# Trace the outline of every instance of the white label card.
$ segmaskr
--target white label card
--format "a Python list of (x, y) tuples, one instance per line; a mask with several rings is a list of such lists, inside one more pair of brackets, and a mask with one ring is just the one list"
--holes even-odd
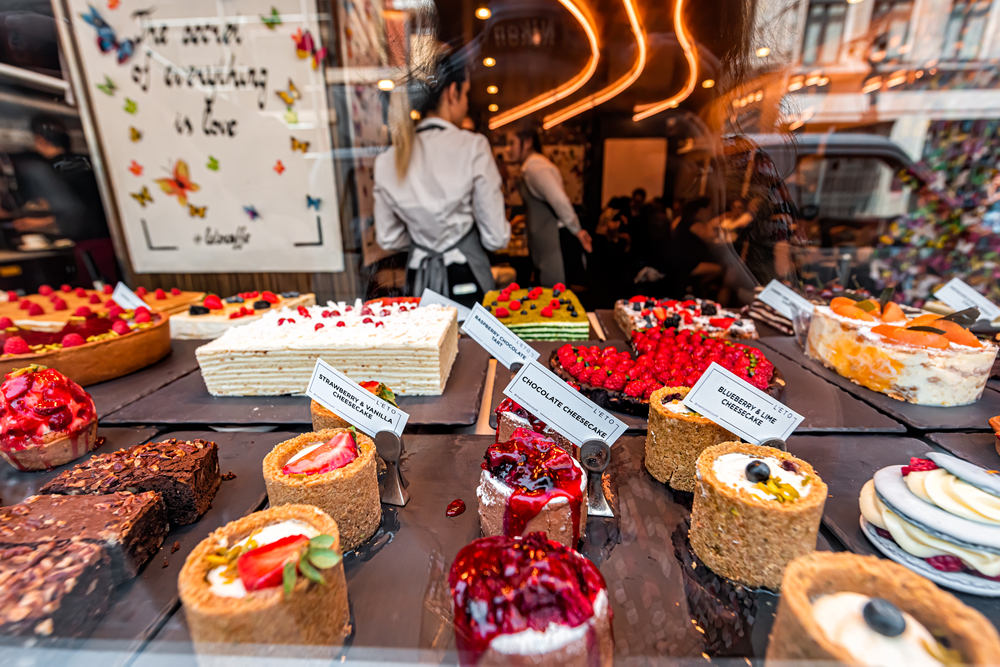
[(419, 306), (426, 306), (432, 304), (455, 308), (457, 311), (457, 322), (465, 322), (471, 313), (471, 309), (456, 302), (430, 289), (425, 289), (420, 299)]
[(1000, 318), (1000, 308), (973, 288), (958, 278), (954, 278), (934, 293), (936, 298), (957, 311), (976, 306), (980, 312), (980, 320), (984, 319), (990, 321)]
[(812, 312), (815, 306), (807, 299), (777, 280), (772, 280), (758, 296), (757, 298), (791, 320), (793, 319), (797, 309), (806, 312)]
[(112, 299), (121, 307), (126, 310), (134, 310), (140, 307), (148, 307), (141, 297), (136, 294), (122, 282), (118, 282), (112, 293)]
[(462, 332), (467, 334), (508, 369), (515, 362), (524, 363), (538, 358), (540, 353), (518, 337), (481, 305), (477, 303), (471, 311), (469, 316), (462, 328)]
[(683, 401), (684, 405), (747, 441), (756, 445), (770, 438), (786, 439), (805, 418), (713, 361)]
[(610, 446), (626, 431), (626, 425), (573, 388), (562, 379), (533, 359), (525, 363), (503, 392), (572, 442), (578, 445), (592, 439), (602, 440)]
[(306, 392), (308, 396), (373, 438), (379, 431), (390, 431), (401, 437), (408, 418), (407, 413), (376, 396), (322, 360), (318, 359)]

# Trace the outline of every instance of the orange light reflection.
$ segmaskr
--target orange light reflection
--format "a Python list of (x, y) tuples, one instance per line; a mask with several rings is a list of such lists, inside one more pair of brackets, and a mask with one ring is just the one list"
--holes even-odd
[(674, 16), (675, 33), (682, 48), (689, 67), (689, 76), (684, 89), (677, 94), (667, 99), (657, 103), (634, 106), (635, 113), (632, 121), (639, 121), (659, 113), (669, 108), (675, 107), (689, 96), (695, 88), (698, 76), (698, 67), (697, 54), (691, 42), (686, 26), (683, 21), (682, 11), (684, 6), (684, 0), (676, 0)]

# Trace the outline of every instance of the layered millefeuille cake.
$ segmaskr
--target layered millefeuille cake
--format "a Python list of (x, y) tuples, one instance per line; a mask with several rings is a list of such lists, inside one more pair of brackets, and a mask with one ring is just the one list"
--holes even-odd
[(390, 386), (400, 395), (439, 395), (443, 392), (457, 353), (458, 328), (456, 309), (434, 305), (419, 308), (405, 303), (366, 307), (359, 300), (353, 305), (338, 303), (269, 312), (258, 321), (230, 329), (217, 339), (199, 348), (196, 353), (209, 393), (218, 396), (279, 395), (305, 392), (318, 358), (357, 381), (378, 381)]

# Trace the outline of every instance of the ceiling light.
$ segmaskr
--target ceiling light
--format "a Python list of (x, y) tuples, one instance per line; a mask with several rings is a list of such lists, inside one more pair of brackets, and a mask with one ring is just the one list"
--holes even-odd
[(476, 17), (483, 20), (489, 19), (491, 16), (491, 10), (485, 7), (481, 7), (475, 10), (475, 15)]
[(761, 91), (757, 91), (754, 96), (754, 100), (757, 101), (761, 101), (763, 97), (763, 92)]
[(770, 53), (770, 47), (761, 47), (756, 50), (756, 56), (760, 58), (767, 57)]
[(420, 120), (421, 116), (419, 112), (416, 110), (411, 110), (409, 116), (410, 114), (411, 119), (416, 120)]
[(706, 88), (711, 88), (715, 86), (715, 81), (712, 79), (707, 79), (702, 82), (702, 87), (708, 89)]
[(383, 79), (378, 81), (377, 85), (380, 90), (387, 91), (392, 91), (395, 87), (395, 83), (390, 79)]
[(487, 67), (492, 67), (496, 65), (496, 60), (492, 57), (486, 57), (483, 61), (483, 65)]
[(488, 94), (497, 94), (498, 92), (498, 87), (494, 85), (491, 85), (486, 88)]
[(499, 106), (497, 104), (493, 103), (488, 106), (488, 110), (491, 112), (495, 112), (499, 110)]
[(821, 77), (817, 83), (817, 86), (824, 86), (828, 85), (830, 81), (829, 77), (825, 76)]
[(671, 97), (658, 103), (637, 105), (633, 107), (634, 114), (632, 118), (634, 123), (657, 114), (666, 109), (675, 108), (683, 101), (689, 97), (695, 88), (698, 76), (698, 66), (697, 53), (683, 19), (684, 0), (676, 0), (674, 7), (673, 23), (677, 40), (681, 47), (689, 69), (687, 81), (683, 89)]

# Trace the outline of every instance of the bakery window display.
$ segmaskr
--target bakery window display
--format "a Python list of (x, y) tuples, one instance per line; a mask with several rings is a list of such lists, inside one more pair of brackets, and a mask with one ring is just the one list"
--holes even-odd
[(562, 283), (558, 283), (551, 288), (535, 287), (523, 290), (516, 282), (500, 291), (490, 291), (485, 296), (482, 305), (518, 337), (526, 341), (563, 340), (587, 340), (589, 336), (589, 319), (577, 296)]
[(342, 303), (270, 311), (260, 319), (243, 326), (231, 328), (218, 338), (195, 351), (209, 393), (216, 396), (259, 396), (304, 393), (318, 357), (356, 381), (380, 381), (391, 387), (399, 395), (440, 395), (444, 390), (458, 351), (457, 313), (455, 309), (437, 306), (415, 307), (407, 303), (389, 304), (377, 309), (362, 305), (359, 299), (353, 306)]
[[(150, 290), (141, 286), (136, 288), (135, 292), (151, 309), (172, 315), (184, 312), (193, 304), (200, 302), (206, 296), (204, 292), (183, 291), (175, 287), (168, 290), (161, 288)], [(104, 290), (105, 295), (110, 295), (113, 290), (109, 290), (110, 286), (106, 286)]]
[(892, 562), (873, 557), (842, 553), (817, 552), (794, 560), (787, 566), (781, 588), (782, 593), (767, 647), (767, 661), (794, 663), (828, 661), (839, 664), (936, 666), (957, 665), (993, 665), (1000, 654), (1000, 639), (996, 630), (984, 616), (925, 579)]
[(67, 463), (98, 447), (96, 408), (91, 396), (77, 384), (56, 370), (37, 365), (32, 365), (8, 372), (0, 386), (0, 454), (9, 464), (22, 471), (50, 469)]
[(477, 492), (481, 527), (486, 536), (502, 535), (516, 537), (535, 532), (544, 532), (549, 539), (574, 549), (586, 529), (587, 475), (579, 463), (553, 441), (531, 430), (520, 428), (515, 430), (508, 440), (495, 442), (487, 449)]
[[(345, 429), (352, 427), (350, 423), (313, 399), (310, 403), (311, 419), (314, 431), (337, 428)], [(381, 399), (399, 408), (396, 401), (395, 394), (392, 389), (383, 383), (375, 381), (360, 381), (359, 385), (366, 390)]]
[(449, 573), (456, 643), (460, 665), (570, 665), (576, 667), (609, 666), (613, 664), (612, 615), (604, 579), (595, 565), (574, 551), (549, 540), (541, 533), (532, 533), (524, 537), (493, 536), (476, 539), (458, 553)]
[(226, 651), (226, 646), (236, 644), (262, 644), (339, 646), (350, 632), (348, 599), (337, 523), (318, 508), (304, 505), (284, 505), (254, 513), (225, 525), (200, 542), (186, 560), (178, 579), (179, 594), (195, 646), (199, 652)]
[(323, 430), (305, 434), (278, 444), (263, 460), (263, 473), (269, 500), (272, 506), (303, 504), (318, 507), (336, 521), (343, 550), (348, 551), (366, 542), (378, 529), (382, 515), (377, 477), (376, 453), (372, 439), (351, 427)]
[(663, 327), (697, 331), (714, 338), (737, 339), (753, 339), (758, 337), (754, 321), (740, 312), (724, 308), (716, 302), (705, 299), (654, 299), (639, 295), (626, 300), (618, 300), (614, 307), (614, 319), (628, 339), (632, 337), (633, 332), (640, 332)]
[(315, 305), (315, 294), (301, 294), (297, 292), (285, 292), (278, 294), (268, 291), (250, 291), (237, 294), (223, 299), (216, 295), (209, 294), (196, 303), (192, 303), (186, 310), (173, 315), (170, 320), (171, 336), (175, 339), (199, 339), (206, 340), (218, 338), (230, 328), (261, 319), (270, 309), (295, 308)]
[(663, 387), (651, 393), (650, 400), (649, 420), (645, 448), (645, 466), (653, 478), (677, 490), (692, 492), (696, 489), (695, 467), (698, 457), (708, 447), (725, 442), (739, 441), (739, 437), (735, 435), (684, 405), (683, 399), (691, 390), (687, 387)]
[(540, 434), (553, 441), (575, 458), (579, 449), (571, 442), (529, 411), (509, 397), (505, 397), (495, 410), (497, 424), (496, 431), (496, 442), (505, 442), (510, 440), (516, 430), (522, 428), (530, 430)]
[(709, 447), (702, 452), (696, 462), (696, 481), (689, 539), (695, 554), (716, 574), (749, 587), (780, 588), (785, 567), (794, 558), (814, 551), (828, 488), (808, 463), (778, 449), (737, 442), (729, 442)]
[(995, 343), (980, 340), (966, 328), (974, 322), (979, 312), (963, 311), (947, 317), (926, 313), (911, 319), (893, 301), (883, 305), (875, 300), (837, 297), (827, 306), (816, 306), (808, 333), (807, 354), (856, 384), (899, 400), (922, 405), (939, 406), (965, 405), (980, 400), (999, 349)]
[(922, 458), (912, 458), (908, 464), (882, 468), (862, 487), (859, 502), (862, 515), (861, 524), (869, 540), (885, 555), (944, 587), (976, 595), (1000, 597), (1000, 476), (956, 457), (931, 451)]

